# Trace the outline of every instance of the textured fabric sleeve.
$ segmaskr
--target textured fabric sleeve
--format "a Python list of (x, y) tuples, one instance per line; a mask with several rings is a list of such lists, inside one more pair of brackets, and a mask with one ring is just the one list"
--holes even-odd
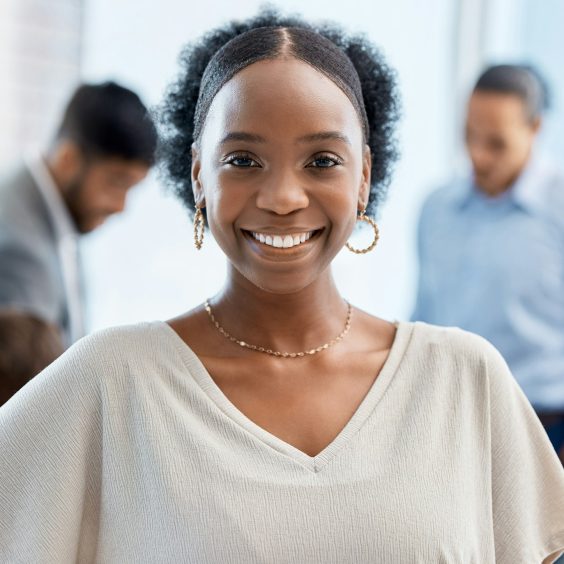
[(493, 522), (495, 540), (496, 562), (505, 564), (536, 564), (553, 562), (564, 549), (564, 470), (544, 430), (532, 408), (512, 376), (500, 354), (489, 345), (487, 368), (490, 388)]
[(94, 338), (87, 338), (77, 344), (23, 388), (0, 409), (0, 562), (41, 564), (85, 562), (93, 561), (97, 523), (101, 458), (101, 413), (100, 388), (98, 374), (104, 364)]

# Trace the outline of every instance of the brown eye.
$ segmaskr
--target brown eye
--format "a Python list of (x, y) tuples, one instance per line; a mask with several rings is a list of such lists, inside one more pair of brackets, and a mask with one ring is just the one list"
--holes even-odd
[(338, 165), (342, 164), (341, 160), (333, 156), (322, 155), (315, 158), (308, 166), (314, 168), (331, 168)]
[(260, 165), (252, 158), (248, 155), (243, 154), (241, 155), (232, 155), (227, 158), (224, 162), (238, 168), (246, 168), (259, 167)]

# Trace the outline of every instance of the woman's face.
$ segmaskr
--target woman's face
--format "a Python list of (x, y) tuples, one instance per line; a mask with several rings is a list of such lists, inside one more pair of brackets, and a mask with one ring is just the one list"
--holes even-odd
[(365, 207), (368, 198), (370, 179), (370, 153), (363, 141), (361, 125), (355, 109), (343, 91), (328, 78), (307, 64), (292, 58), (257, 62), (240, 71), (220, 90), (212, 102), (198, 146), (194, 147), (193, 182), (196, 202), (205, 206), (210, 230), (237, 272), (261, 289), (276, 293), (293, 293), (308, 286), (322, 274), (347, 240), (355, 224), (357, 211)]

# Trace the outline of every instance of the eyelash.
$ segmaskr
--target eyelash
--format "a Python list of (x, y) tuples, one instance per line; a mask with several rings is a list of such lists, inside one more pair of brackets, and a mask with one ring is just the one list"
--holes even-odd
[[(223, 162), (226, 164), (231, 165), (237, 168), (256, 168), (259, 166), (256, 160), (246, 153), (230, 154)], [(315, 157), (306, 167), (320, 169), (331, 168), (343, 164), (343, 160), (333, 155), (326, 154), (322, 154)], [(321, 161), (321, 160), (333, 163), (328, 166), (316, 166), (312, 164), (317, 161)], [(234, 164), (238, 160), (247, 160), (257, 164), (246, 165)]]
[(236, 165), (234, 161), (241, 160), (246, 160), (251, 161), (258, 164), (256, 160), (246, 153), (240, 153), (236, 154), (232, 154), (225, 158), (224, 163), (231, 165), (237, 168), (256, 168), (256, 165), (244, 166), (246, 165)]
[(314, 168), (332, 168), (339, 165), (343, 164), (343, 160), (333, 155), (326, 154), (322, 154), (315, 157), (312, 162), (313, 163), (320, 160), (329, 161), (332, 163), (330, 166), (311, 166), (311, 162), (307, 167)]

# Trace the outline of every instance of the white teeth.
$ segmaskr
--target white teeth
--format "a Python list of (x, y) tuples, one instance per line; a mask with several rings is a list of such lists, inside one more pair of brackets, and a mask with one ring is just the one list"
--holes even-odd
[(278, 248), (291, 248), (301, 244), (310, 239), (313, 232), (308, 232), (299, 234), (285, 235), (267, 235), (256, 232), (251, 232), (254, 238), (264, 244)]

